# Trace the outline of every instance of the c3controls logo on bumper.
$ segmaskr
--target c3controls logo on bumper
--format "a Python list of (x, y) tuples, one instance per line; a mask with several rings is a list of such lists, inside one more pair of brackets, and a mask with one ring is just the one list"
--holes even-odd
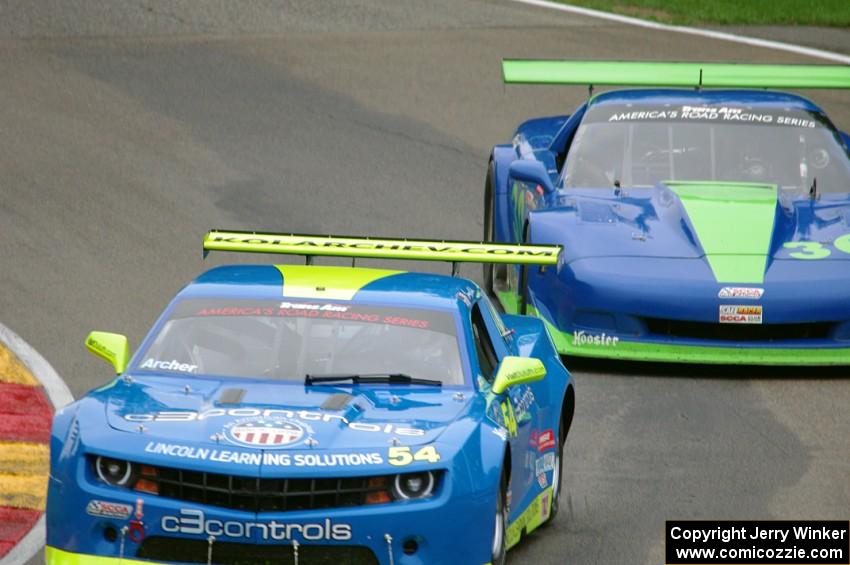
[(273, 520), (266, 522), (250, 522), (207, 519), (203, 511), (194, 509), (180, 509), (180, 516), (164, 516), (161, 520), (161, 529), (167, 533), (178, 533), (190, 535), (199, 535), (239, 539), (256, 538), (263, 540), (286, 541), (297, 539), (308, 541), (349, 541), (352, 537), (351, 525), (335, 523), (328, 518), (319, 523), (284, 523)]

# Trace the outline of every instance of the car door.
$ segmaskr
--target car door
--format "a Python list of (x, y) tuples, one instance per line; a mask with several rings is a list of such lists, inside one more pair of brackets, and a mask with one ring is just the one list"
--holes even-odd
[[(511, 503), (511, 519), (515, 518), (515, 510), (522, 510), (534, 496), (530, 491), (534, 477), (534, 453), (528, 448), (532, 439), (532, 430), (536, 429), (538, 412), (535, 396), (531, 386), (527, 384), (519, 384), (509, 388), (501, 395), (494, 398), (493, 402), (498, 404), (498, 412), (502, 424), (508, 432), (508, 440), (511, 446), (511, 483), (509, 487), (509, 499)], [(505, 356), (516, 354), (510, 336), (499, 319), (494, 316), (492, 307), (486, 296), (482, 296), (471, 308), (471, 324), (478, 362), (479, 373), (489, 384), (493, 383), (500, 362)]]

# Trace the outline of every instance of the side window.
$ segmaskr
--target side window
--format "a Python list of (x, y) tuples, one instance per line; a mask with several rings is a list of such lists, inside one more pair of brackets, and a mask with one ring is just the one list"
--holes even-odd
[(498, 358), (485, 323), (480, 310), (480, 303), (476, 303), (472, 308), (471, 319), (474, 340), (479, 364), (482, 374), (488, 381), (492, 381), (495, 375), (495, 371), (498, 364)]
[(501, 315), (491, 300), (488, 299), (486, 295), (483, 295), (480, 302), (482, 302), (486, 304), (494, 324), (496, 328), (506, 345), (509, 346), (513, 334), (512, 330), (508, 330), (503, 321)]

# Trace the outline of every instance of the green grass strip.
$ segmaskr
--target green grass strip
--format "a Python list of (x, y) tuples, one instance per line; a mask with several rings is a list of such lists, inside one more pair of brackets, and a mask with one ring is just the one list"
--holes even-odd
[(675, 0), (559, 0), (564, 3), (675, 25), (802, 25), (840, 27), (850, 27), (850, 0), (809, 0), (804, 2), (799, 0)]

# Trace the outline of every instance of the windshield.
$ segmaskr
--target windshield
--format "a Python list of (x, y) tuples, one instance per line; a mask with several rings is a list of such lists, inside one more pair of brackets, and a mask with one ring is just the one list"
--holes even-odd
[(464, 381), (454, 318), (450, 312), (411, 308), (284, 300), (238, 300), (206, 299), (184, 299), (176, 305), (147, 350), (139, 359), (136, 369), (190, 374), (262, 378), (304, 382), (306, 375), (349, 374), (404, 374), (417, 378), (435, 380), (447, 385), (461, 385)]
[(807, 195), (815, 182), (819, 193), (850, 191), (850, 159), (836, 132), (821, 114), (799, 110), (766, 109), (726, 106), (650, 105), (600, 105), (591, 107), (577, 131), (569, 151), (564, 169), (564, 186), (590, 188), (653, 186), (667, 180), (694, 181), (754, 182), (776, 184), (784, 191)]

